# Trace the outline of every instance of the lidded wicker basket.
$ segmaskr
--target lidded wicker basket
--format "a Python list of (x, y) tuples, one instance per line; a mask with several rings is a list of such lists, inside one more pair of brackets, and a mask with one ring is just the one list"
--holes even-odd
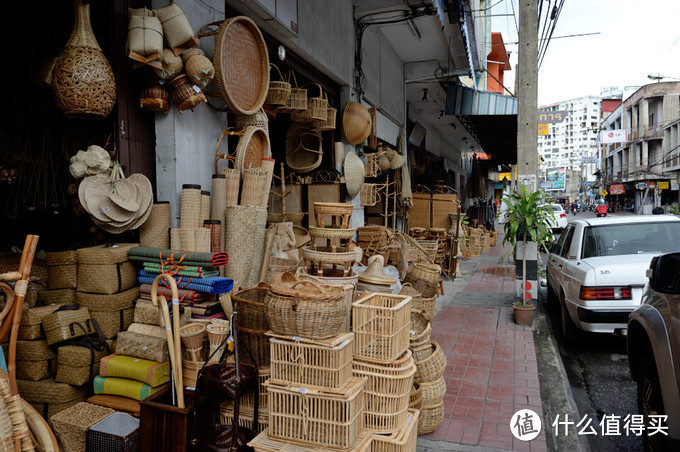
[(206, 98), (201, 90), (190, 82), (188, 77), (186, 74), (182, 74), (169, 81), (168, 84), (169, 88), (172, 89), (172, 99), (180, 114), (187, 109), (192, 110), (203, 102), (207, 102)]

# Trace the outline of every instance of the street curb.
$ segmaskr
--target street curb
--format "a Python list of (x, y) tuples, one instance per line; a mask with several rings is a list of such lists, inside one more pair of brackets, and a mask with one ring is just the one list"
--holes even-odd
[(537, 305), (536, 312), (534, 335), (543, 410), (543, 423), (548, 450), (561, 451), (567, 450), (589, 452), (590, 448), (586, 437), (572, 433), (566, 437), (563, 433), (559, 436), (555, 435), (552, 424), (556, 417), (560, 415), (560, 420), (564, 420), (564, 416), (568, 413), (572, 421), (581, 419), (558, 348), (557, 342), (546, 320), (545, 300), (541, 300)]

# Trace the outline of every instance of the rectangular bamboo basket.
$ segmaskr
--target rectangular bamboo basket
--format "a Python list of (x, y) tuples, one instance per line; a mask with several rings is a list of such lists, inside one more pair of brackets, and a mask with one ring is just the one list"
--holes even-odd
[(77, 285), (77, 252), (73, 250), (60, 252), (46, 253), (46, 261), (48, 268), (48, 289), (75, 289)]
[(420, 411), (416, 409), (409, 409), (407, 415), (407, 420), (398, 430), (390, 434), (371, 434), (372, 439), (371, 448), (371, 452), (410, 452), (416, 450), (417, 438), (417, 428)]
[(43, 317), (43, 326), (48, 344), (50, 345), (70, 339), (75, 338), (94, 333), (95, 332), (88, 308), (82, 306), (76, 310), (70, 310), (56, 311)]
[[(269, 422), (269, 416), (267, 410), (260, 409), (258, 413), (258, 424), (256, 429), (253, 428), (254, 412), (253, 407), (244, 407), (242, 403), (240, 407), (239, 418), (238, 423), (239, 427), (243, 427), (256, 432), (256, 433), (260, 433), (268, 428)], [(232, 425), (234, 415), (232, 402), (223, 402), (220, 407), (220, 423), (223, 425)]]
[[(313, 445), (306, 445), (284, 441), (274, 438), (269, 435), (269, 430), (266, 429), (251, 441), (248, 445), (253, 448), (255, 452), (320, 452), (328, 449)], [(371, 451), (371, 435), (364, 431), (357, 438), (354, 444), (349, 448), (342, 452), (366, 452)]]
[(102, 358), (107, 355), (106, 349), (100, 351), (92, 350), (87, 347), (76, 345), (65, 345), (58, 348), (58, 361), (57, 372), (55, 380), (59, 382), (66, 383), (76, 386), (81, 386), (91, 381), (95, 376), (99, 374), (99, 365)]
[[(259, 391), (258, 407), (260, 411), (267, 410), (268, 404), (268, 393), (265, 384), (270, 378), (271, 372), (271, 367), (258, 367)], [(254, 408), (254, 392), (250, 392), (241, 398), (241, 408), (245, 408), (250, 409)]]
[(53, 358), (49, 359), (34, 361), (30, 361), (16, 360), (16, 378), (24, 379), (34, 381), (38, 381), (50, 377), (55, 373), (57, 366), (57, 360)]
[(409, 346), (410, 312), (412, 300), (410, 296), (379, 293), (372, 293), (353, 303), (352, 316), (353, 331), (355, 335), (354, 344), (354, 358), (377, 363), (388, 364), (393, 362), (403, 354)]
[(366, 429), (375, 432), (391, 432), (399, 428), (406, 421), (410, 395), (416, 370), (410, 351), (407, 351), (399, 360), (389, 365), (381, 365), (355, 360), (353, 364), (353, 376), (367, 377), (367, 383), (365, 389), (365, 411), (364, 420)]
[(349, 449), (363, 430), (364, 406), (364, 389), (367, 378), (352, 377), (341, 392), (328, 392), (303, 388), (284, 387), (267, 383), (269, 395), (269, 435), (274, 438), (315, 445), (327, 448)]
[(306, 388), (325, 389), (337, 389), (345, 385), (352, 375), (352, 342), (354, 338), (354, 333), (345, 333), (331, 339), (323, 341), (315, 341), (303, 338), (279, 336), (269, 332), (271, 351), (271, 383), (285, 385), (299, 385)]

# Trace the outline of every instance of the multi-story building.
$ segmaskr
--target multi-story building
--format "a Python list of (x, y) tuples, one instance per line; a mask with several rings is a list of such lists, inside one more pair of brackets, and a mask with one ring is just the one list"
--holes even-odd
[[(566, 115), (562, 121), (548, 125), (547, 135), (539, 135), (538, 140), (539, 168), (540, 177), (543, 181), (542, 187), (557, 198), (579, 199), (583, 201), (592, 197), (587, 188), (596, 180), (595, 174), (598, 168), (597, 149), (597, 135), (601, 111), (601, 98), (597, 96), (587, 96), (568, 100), (538, 108), (542, 112), (567, 111)], [(564, 174), (563, 184), (560, 178), (556, 179), (553, 174)]]
[(625, 130), (625, 139), (617, 143), (602, 144), (603, 168), (602, 172), (604, 188), (609, 192), (620, 193), (609, 197), (615, 205), (630, 209), (632, 205), (636, 213), (647, 214), (656, 206), (667, 206), (678, 200), (677, 171), (678, 166), (677, 149), (677, 126), (680, 104), (680, 82), (661, 82), (642, 86), (629, 97), (602, 122), (601, 127), (603, 131)]

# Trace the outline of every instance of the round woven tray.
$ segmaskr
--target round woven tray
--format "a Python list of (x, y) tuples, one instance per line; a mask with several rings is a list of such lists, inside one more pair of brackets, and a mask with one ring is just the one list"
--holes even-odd
[(355, 229), (353, 228), (344, 229), (338, 228), (319, 228), (321, 227), (309, 226), (309, 235), (314, 238), (331, 239), (350, 239), (354, 237)]
[(215, 79), (222, 98), (227, 105), (229, 109), (242, 114), (249, 115), (255, 114), (263, 105), (267, 97), (270, 82), (268, 53), (264, 39), (258, 27), (250, 18), (243, 16), (238, 16), (223, 21), (219, 28), (214, 42), (213, 61), (215, 68)]
[(271, 158), (271, 150), (269, 138), (266, 132), (262, 129), (255, 127), (248, 127), (243, 131), (243, 135), (239, 141), (236, 150), (236, 168), (240, 170), (243, 176), (245, 169), (260, 167), (262, 158)]
[(331, 264), (341, 264), (350, 263), (350, 266), (357, 258), (357, 254), (355, 251), (347, 252), (330, 252), (314, 250), (310, 247), (307, 246), (302, 248), (303, 258), (309, 261)]

